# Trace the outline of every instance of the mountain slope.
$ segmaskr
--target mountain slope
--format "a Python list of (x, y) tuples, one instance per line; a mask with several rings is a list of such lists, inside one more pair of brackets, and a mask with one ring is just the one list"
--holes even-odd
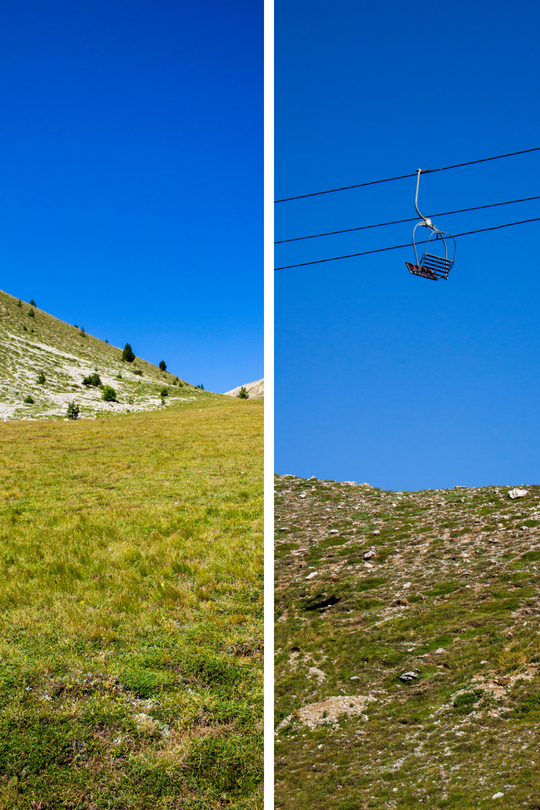
[(538, 564), (540, 560), (540, 488), (532, 485), (524, 498), (510, 499), (508, 487), (393, 493), (355, 484), (276, 476), (276, 810), (299, 808), (353, 810), (364, 808), (485, 808), (540, 808), (540, 770), (535, 766), (540, 736), (540, 609)]
[(242, 387), (245, 387), (250, 399), (252, 399), (264, 397), (264, 377), (263, 379), (249, 383), (248, 383), (243, 386), (238, 386), (230, 391), (226, 392), (225, 395), (229, 396), (236, 397)]
[[(104, 412), (146, 411), (162, 407), (163, 403), (205, 396), (203, 392), (138, 357), (131, 363), (121, 361), (122, 350), (85, 333), (83, 329), (66, 323), (22, 301), (20, 307), (16, 298), (0, 291), (0, 419), (31, 419), (44, 417), (65, 416), (68, 402), (74, 401), (79, 404), (81, 418), (92, 417)], [(83, 378), (97, 373), (103, 385), (111, 386), (116, 392), (116, 402), (102, 401), (102, 388), (83, 385)], [(34, 400), (33, 404), (23, 402), (28, 397)], [(160, 396), (164, 388), (168, 389), (165, 397)], [(38, 382), (41, 373), (45, 381)]]

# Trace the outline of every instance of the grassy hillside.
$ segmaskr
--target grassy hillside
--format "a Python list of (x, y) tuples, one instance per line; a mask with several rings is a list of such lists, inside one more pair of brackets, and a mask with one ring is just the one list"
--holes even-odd
[[(68, 403), (74, 400), (80, 407), (80, 418), (92, 418), (101, 413), (145, 411), (161, 408), (175, 400), (191, 401), (204, 396), (203, 392), (182, 380), (137, 357), (133, 363), (121, 362), (122, 348), (114, 347), (84, 332), (83, 325), (70, 325), (25, 302), (18, 306), (18, 299), (0, 291), (0, 419), (32, 419), (44, 417), (65, 417)], [(101, 388), (83, 385), (83, 379), (95, 373), (99, 375), (103, 385), (111, 386), (116, 392), (116, 402), (104, 402)], [(165, 397), (160, 396), (164, 388), (168, 391)], [(34, 403), (24, 403), (29, 396)]]
[(262, 687), (262, 403), (210, 396), (196, 403), (176, 403), (160, 411), (92, 421), (14, 421), (3, 424), (0, 436), (0, 806), (7, 810), (133, 808), (208, 810), (225, 806), (253, 810), (261, 807)]
[(469, 810), (494, 806), (503, 810), (540, 807), (539, 729), (540, 715), (540, 574), (540, 487), (530, 486), (526, 497), (510, 500), (508, 487), (396, 493), (381, 491), (368, 486), (283, 476), (276, 478), (276, 809), (351, 810), (366, 808), (450, 808)]

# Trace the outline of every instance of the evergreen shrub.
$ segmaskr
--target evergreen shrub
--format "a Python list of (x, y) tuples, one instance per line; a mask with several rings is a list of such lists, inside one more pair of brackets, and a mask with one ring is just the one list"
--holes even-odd
[(115, 390), (111, 386), (105, 385), (103, 389), (102, 400), (109, 402), (113, 402), (117, 401), (116, 398), (116, 394)]

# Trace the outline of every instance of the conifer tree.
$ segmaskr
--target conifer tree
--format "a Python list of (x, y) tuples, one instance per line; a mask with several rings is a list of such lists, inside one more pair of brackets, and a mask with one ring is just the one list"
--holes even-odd
[(135, 356), (129, 343), (126, 344), (123, 350), (122, 357), (122, 361), (128, 362), (132, 363), (135, 359)]

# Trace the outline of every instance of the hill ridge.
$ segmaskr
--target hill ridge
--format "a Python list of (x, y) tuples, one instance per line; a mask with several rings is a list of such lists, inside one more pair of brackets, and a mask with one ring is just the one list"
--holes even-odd
[[(91, 418), (108, 413), (156, 410), (173, 401), (190, 401), (206, 395), (200, 389), (138, 357), (131, 363), (121, 361), (122, 350), (32, 305), (26, 303), (0, 290), (0, 419), (27, 419), (65, 417), (68, 403), (74, 401), (80, 405), (80, 418)], [(116, 401), (105, 402), (102, 398), (102, 387), (109, 385), (116, 393)], [(94, 374), (99, 374), (102, 386), (84, 385), (82, 379)]]

